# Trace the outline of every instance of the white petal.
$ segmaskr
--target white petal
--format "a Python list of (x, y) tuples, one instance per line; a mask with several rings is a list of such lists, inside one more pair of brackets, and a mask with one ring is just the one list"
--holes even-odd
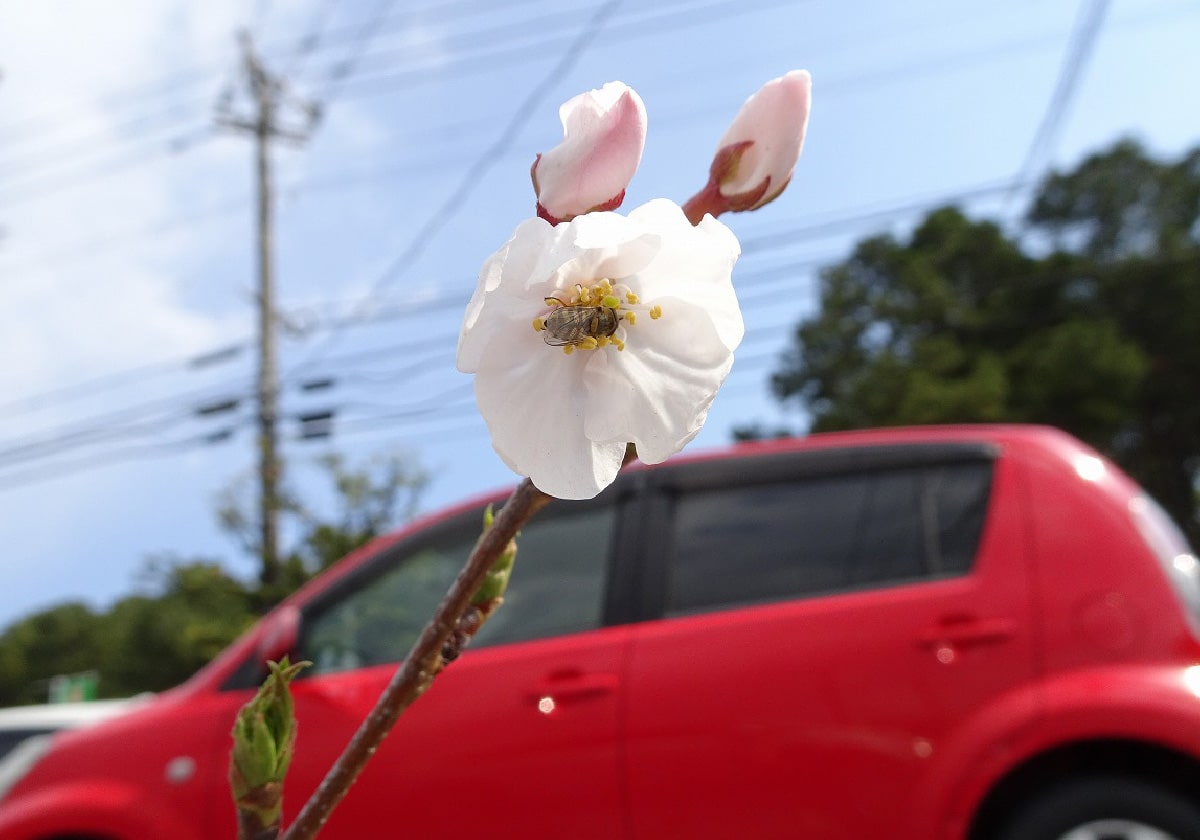
[(611, 279), (628, 277), (641, 270), (655, 258), (661, 247), (661, 237), (626, 217), (610, 212), (599, 212), (579, 216), (571, 222), (575, 246), (583, 252), (571, 270), (579, 277), (587, 277), (587, 283), (604, 276)]
[(491, 341), (495, 320), (484, 312), (498, 304), (497, 291), (506, 279), (509, 284), (517, 283), (514, 279), (530, 275), (551, 248), (549, 244), (553, 237), (553, 228), (543, 220), (534, 217), (519, 224), (507, 243), (487, 259), (481, 269), (476, 288), (468, 304), (459, 337), (457, 353), (457, 366), (460, 371), (469, 373), (477, 370), (484, 347)]
[[(476, 397), (498, 454), (514, 471), (530, 477), (539, 488), (560, 498), (591, 498), (616, 477), (628, 442), (635, 442), (644, 461), (658, 463), (683, 447), (702, 427), (709, 405), (732, 365), (732, 354), (745, 332), (729, 274), (740, 250), (734, 235), (712, 217), (693, 227), (674, 204), (658, 200), (634, 211), (627, 219), (612, 213), (591, 213), (554, 226), (534, 220), (519, 226), (508, 244), (486, 261), (465, 319), (459, 345), (459, 369), (476, 373)], [(664, 316), (656, 321), (645, 315), (626, 329), (627, 351), (620, 353), (612, 346), (568, 355), (546, 344), (530, 322), (546, 309), (543, 299), (578, 283), (590, 285), (603, 277), (627, 283), (645, 302), (661, 305)]]
[(584, 429), (589, 439), (601, 442), (634, 442), (644, 463), (658, 463), (681, 449), (702, 427), (708, 407), (731, 367), (733, 357), (704, 310), (688, 301), (667, 299), (664, 317), (656, 321), (642, 320), (628, 330), (627, 349), (621, 353), (610, 347), (595, 351), (584, 376), (588, 391)]
[(498, 346), (481, 361), (475, 385), (477, 402), (491, 434), (493, 448), (513, 471), (530, 478), (540, 490), (563, 500), (592, 498), (615, 479), (625, 453), (625, 442), (598, 444), (586, 439), (583, 428), (587, 401), (581, 378), (588, 361), (586, 352), (567, 356), (558, 348), (549, 347), (530, 329), (531, 340)]
[(731, 350), (736, 349), (744, 335), (744, 326), (732, 281), (732, 270), (740, 251), (740, 245), (731, 230), (711, 216), (707, 216), (694, 228), (675, 204), (660, 200), (646, 204), (631, 213), (629, 218), (662, 235), (662, 245), (654, 261), (643, 270), (632, 283), (644, 303), (668, 306), (662, 299), (669, 297), (684, 297), (709, 313), (724, 344)]

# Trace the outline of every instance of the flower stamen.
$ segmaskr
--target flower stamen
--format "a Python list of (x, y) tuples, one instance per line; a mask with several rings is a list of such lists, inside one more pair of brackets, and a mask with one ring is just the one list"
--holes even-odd
[(534, 318), (532, 324), (534, 330), (544, 334), (545, 343), (552, 346), (563, 346), (565, 352), (600, 349), (612, 345), (619, 351), (624, 350), (627, 337), (627, 328), (636, 325), (637, 319), (634, 309), (647, 313), (652, 320), (660, 319), (663, 309), (658, 305), (649, 307), (640, 304), (640, 297), (624, 283), (615, 283), (609, 278), (600, 278), (588, 284), (575, 284), (573, 293), (560, 289), (555, 295), (542, 298), (549, 310)]

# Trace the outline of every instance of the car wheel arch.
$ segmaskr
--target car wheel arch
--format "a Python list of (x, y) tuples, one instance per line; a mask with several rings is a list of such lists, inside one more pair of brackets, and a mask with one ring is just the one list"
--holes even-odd
[(971, 840), (994, 840), (1007, 819), (1050, 787), (1074, 778), (1105, 776), (1118, 776), (1152, 784), (1170, 792), (1193, 798), (1200, 789), (1200, 761), (1178, 750), (1151, 742), (1118, 738), (1098, 738), (1061, 744), (1026, 759), (1015, 765), (992, 785), (975, 810), (965, 836)]

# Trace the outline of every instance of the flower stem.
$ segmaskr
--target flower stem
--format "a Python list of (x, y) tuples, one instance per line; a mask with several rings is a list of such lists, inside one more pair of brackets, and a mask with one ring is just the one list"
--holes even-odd
[(540, 491), (526, 478), (514, 491), (489, 528), (481, 536), (467, 561), (399, 668), (324, 779), (283, 836), (283, 840), (310, 840), (315, 837), (398, 718), (430, 685), (443, 666), (441, 651), (494, 562), (507, 548), (521, 526), (553, 498)]
[(699, 224), (706, 214), (710, 214), (716, 217), (730, 209), (726, 198), (720, 193), (720, 189), (715, 180), (710, 180), (707, 185), (684, 204), (682, 209), (686, 217), (694, 226)]

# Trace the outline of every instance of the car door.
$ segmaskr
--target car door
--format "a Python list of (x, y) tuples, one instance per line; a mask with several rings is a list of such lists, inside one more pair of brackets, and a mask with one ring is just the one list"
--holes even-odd
[[(438, 836), (448, 830), (499, 837), (613, 838), (622, 832), (617, 751), (617, 718), (629, 629), (606, 626), (606, 581), (617, 528), (616, 508), (611, 496), (591, 504), (556, 504), (524, 528), (506, 601), (467, 650), (403, 716), (323, 830), (322, 837)], [(287, 783), (285, 811), (291, 818), (369, 710), (401, 658), (464, 561), (481, 528), (481, 512), (473, 512), (394, 548), (304, 613), (300, 654), (315, 663), (310, 673), (293, 685), (299, 728), (296, 754)]]
[(753, 838), (926, 838), (935, 836), (923, 810), (942, 751), (974, 713), (1033, 675), (1025, 551), (1009, 495), (1016, 490), (1005, 462), (984, 448), (918, 448), (824, 453), (784, 460), (710, 464), (661, 476), (654, 497), (659, 545), (647, 592), (661, 605), (663, 620), (640, 625), (635, 633), (629, 680), (627, 767), (634, 837)]

